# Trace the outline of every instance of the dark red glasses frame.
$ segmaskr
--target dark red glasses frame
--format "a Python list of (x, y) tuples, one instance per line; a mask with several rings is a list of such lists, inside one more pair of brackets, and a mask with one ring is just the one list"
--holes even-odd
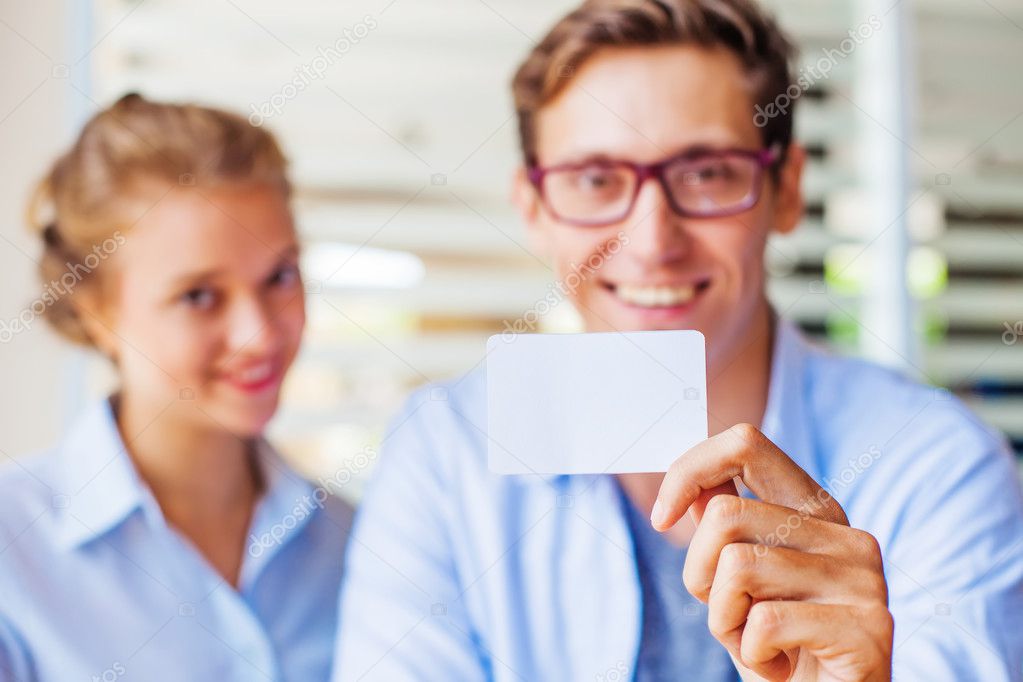
[[(654, 178), (658, 180), (673, 211), (682, 217), (706, 218), (725, 217), (743, 212), (754, 206), (759, 200), (762, 189), (763, 172), (777, 163), (781, 157), (781, 150), (777, 144), (769, 148), (758, 150), (733, 149), (688, 151), (651, 164), (635, 163), (627, 160), (609, 159), (563, 164), (545, 167), (532, 163), (527, 167), (527, 177), (536, 189), (539, 197), (551, 215), (562, 223), (579, 226), (604, 226), (620, 222), (631, 213), (643, 184), (649, 179)], [(578, 170), (591, 166), (606, 168), (627, 168), (636, 176), (636, 182), (628, 204), (622, 213), (611, 218), (598, 220), (583, 220), (567, 218), (561, 215), (550, 205), (544, 189), (544, 181), (548, 174), (561, 171)], [(737, 157), (744, 158), (757, 162), (750, 192), (739, 204), (711, 211), (692, 211), (679, 206), (665, 178), (665, 170), (674, 164), (699, 159), (725, 159)]]

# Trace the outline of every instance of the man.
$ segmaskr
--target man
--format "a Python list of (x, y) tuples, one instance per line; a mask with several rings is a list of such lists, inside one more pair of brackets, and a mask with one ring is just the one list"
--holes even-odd
[(747, 0), (592, 0), (561, 20), (522, 65), (513, 81), (525, 164), (515, 177), (514, 198), (536, 247), (546, 251), (562, 277), (597, 255), (602, 267), (586, 270), (570, 294), (589, 331), (697, 329), (707, 337), (709, 439), (680, 456), (667, 474), (502, 477), (488, 472), (484, 377), (478, 369), (458, 382), (417, 392), (394, 424), (353, 533), (344, 589), (334, 680), (685, 680), (890, 680), (950, 680), (1019, 680), (1023, 663), (1023, 505), (1013, 463), (1003, 439), (983, 428), (955, 399), (864, 362), (833, 357), (808, 345), (791, 324), (776, 318), (765, 296), (764, 252), (769, 234), (793, 231), (803, 210), (800, 183), (806, 154), (792, 139), (791, 111), (756, 117), (791, 84), (790, 44), (771, 19)]

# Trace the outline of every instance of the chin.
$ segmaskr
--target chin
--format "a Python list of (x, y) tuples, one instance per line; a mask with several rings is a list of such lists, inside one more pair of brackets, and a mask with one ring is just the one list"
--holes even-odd
[(219, 409), (208, 411), (215, 426), (226, 431), (239, 438), (252, 438), (261, 436), (276, 411), (276, 405), (271, 408), (262, 407), (242, 408), (225, 406)]

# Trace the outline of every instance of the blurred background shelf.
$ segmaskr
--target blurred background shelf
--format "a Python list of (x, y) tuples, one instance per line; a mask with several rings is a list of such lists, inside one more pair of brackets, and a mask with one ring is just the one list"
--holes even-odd
[[(529, 312), (547, 291), (553, 276), (542, 255), (535, 253), (507, 200), (510, 174), (517, 160), (515, 126), (507, 84), (516, 62), (569, 2), (482, 3), (475, 0), (345, 4), (249, 2), (214, 7), (206, 3), (150, 0), (143, 4), (107, 1), (96, 18), (102, 27), (133, 11), (97, 50), (96, 97), (104, 102), (128, 89), (144, 86), (153, 96), (196, 97), (249, 111), (274, 95), (324, 48), (361, 23), (375, 27), (265, 123), (281, 135), (296, 165), (299, 222), (310, 245), (343, 243), (355, 252), (343, 270), (357, 269), (366, 249), (377, 249), (362, 267), (373, 270), (398, 253), (413, 256), (418, 264), (408, 286), (361, 286), (340, 272), (313, 284), (310, 337), (302, 362), (353, 381), (365, 367), (374, 367), (374, 380), (393, 385), (393, 396), (428, 379), (457, 376), (481, 360), (485, 337)], [(919, 300), (919, 376), (960, 393), (1023, 449), (1023, 341), (1008, 346), (1002, 336), (1023, 318), (1023, 124), (1023, 89), (1017, 88), (1023, 14), (1021, 4), (926, 0), (912, 3), (917, 87), (910, 155), (917, 193), (911, 210), (914, 241), (929, 255), (919, 275), (931, 290)], [(841, 352), (857, 353), (859, 335), (873, 333), (858, 327), (857, 279), (869, 276), (869, 255), (855, 256), (844, 281), (830, 281), (828, 259), (869, 251), (855, 193), (863, 170), (855, 165), (860, 128), (877, 124), (854, 100), (858, 74), (854, 53), (843, 59), (799, 101), (797, 131), (812, 155), (806, 179), (807, 219), (793, 236), (771, 242), (771, 300), (813, 335)], [(770, 3), (801, 44), (803, 68), (814, 64), (870, 19), (850, 0), (775, 0)], [(280, 421), (281, 432), (344, 421), (381, 423), (381, 415), (341, 400), (335, 409), (288, 410)], [(572, 313), (564, 303), (545, 322), (551, 329), (573, 328)], [(888, 17), (877, 17), (882, 32)]]
[[(100, 0), (92, 5), (88, 84), (76, 89), (85, 114), (133, 89), (154, 97), (197, 100), (251, 113), (272, 101), (281, 107), (258, 119), (280, 136), (292, 161), (297, 185), (296, 213), (307, 244), (310, 321), (308, 339), (274, 431), (306, 471), (329, 471), (379, 437), (384, 423), (408, 390), (428, 380), (458, 376), (481, 361), (485, 338), (528, 313), (547, 292), (553, 276), (542, 255), (535, 252), (508, 201), (510, 178), (518, 158), (508, 82), (517, 63), (553, 20), (576, 3), (563, 1), (382, 0), (329, 3), (313, 1)], [(963, 395), (985, 420), (1005, 431), (1023, 454), (1023, 93), (1018, 68), (1023, 61), (1023, 4), (1015, 0), (905, 0), (914, 23), (912, 140), (908, 138), (914, 194), (908, 211), (914, 245), (911, 274), (918, 281), (918, 376)], [(853, 51), (798, 101), (797, 132), (810, 153), (805, 223), (792, 236), (772, 240), (768, 253), (771, 297), (778, 309), (839, 352), (855, 354), (864, 335), (874, 334), (858, 320), (860, 289), (871, 268), (863, 168), (857, 160), (862, 131), (878, 122), (855, 98), (864, 84)], [(855, 0), (769, 0), (802, 48), (800, 65), (812, 66), (870, 19)], [(573, 329), (574, 319), (567, 303), (555, 307), (542, 329)], [(319, 72), (291, 90), (311, 68)], [(884, 32), (889, 16), (876, 17)]]

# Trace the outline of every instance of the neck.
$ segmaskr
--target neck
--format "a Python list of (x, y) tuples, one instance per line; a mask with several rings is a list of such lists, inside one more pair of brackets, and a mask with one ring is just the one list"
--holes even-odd
[[(709, 435), (713, 436), (739, 423), (748, 423), (760, 427), (766, 407), (770, 381), (774, 326), (773, 314), (766, 301), (762, 301), (753, 317), (753, 323), (747, 331), (746, 341), (729, 350), (718, 352), (714, 349), (708, 349), (708, 423)], [(664, 477), (662, 473), (618, 474), (619, 483), (629, 499), (643, 514), (649, 514)], [(681, 521), (663, 534), (667, 540), (679, 547), (687, 547), (696, 529), (688, 513)]]
[(142, 479), (147, 483), (168, 519), (172, 522), (182, 520), (183, 515), (194, 521), (203, 516), (212, 521), (219, 515), (241, 506), (248, 511), (260, 489), (258, 471), (252, 456), (251, 443), (223, 430), (204, 425), (201, 420), (187, 418), (181, 412), (196, 408), (173, 406), (165, 411), (149, 409), (125, 393), (118, 401), (117, 422), (129, 454)]
[(708, 419), (709, 435), (715, 435), (739, 423), (748, 423), (759, 428), (766, 408), (770, 381), (775, 324), (770, 306), (763, 300), (754, 314), (753, 323), (747, 331), (744, 341), (719, 353), (709, 351), (708, 374)]

